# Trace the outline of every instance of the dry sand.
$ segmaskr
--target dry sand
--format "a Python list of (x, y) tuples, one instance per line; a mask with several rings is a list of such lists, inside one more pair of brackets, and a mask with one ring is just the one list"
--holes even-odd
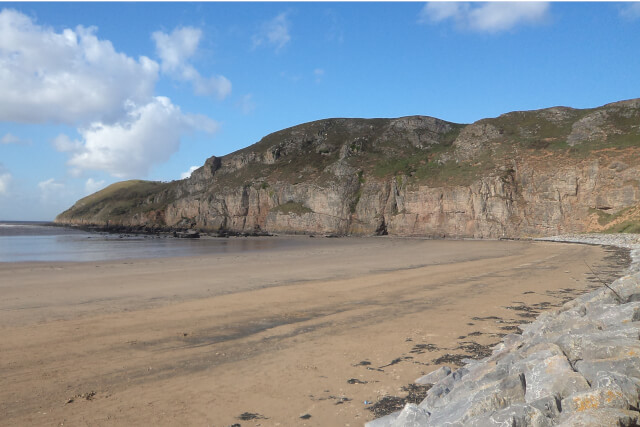
[[(402, 387), (439, 366), (438, 357), (480, 356), (487, 347), (539, 312), (594, 286), (586, 262), (604, 278), (625, 263), (620, 253), (593, 246), (539, 242), (491, 241), (436, 241), (386, 238), (300, 239), (296, 245), (266, 252), (234, 253), (199, 257), (80, 263), (0, 263), (0, 425), (167, 425), (358, 426), (374, 417), (365, 401), (376, 402), (385, 395), (405, 397)], [(259, 417), (249, 421), (238, 419), (245, 412)]]

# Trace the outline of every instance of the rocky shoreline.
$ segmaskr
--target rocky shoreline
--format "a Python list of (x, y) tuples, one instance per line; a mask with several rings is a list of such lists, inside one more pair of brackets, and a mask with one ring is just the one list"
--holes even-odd
[(258, 229), (250, 232), (241, 232), (223, 229), (215, 231), (197, 229), (182, 227), (170, 227), (158, 225), (123, 225), (119, 224), (107, 225), (85, 224), (75, 224), (59, 223), (53, 222), (50, 226), (77, 229), (89, 232), (113, 234), (123, 235), (169, 237), (188, 238), (196, 238), (201, 236), (216, 237), (259, 237), (272, 236), (275, 235)]
[(640, 422), (640, 238), (636, 235), (616, 235), (586, 234), (556, 236), (539, 240), (614, 246), (629, 249), (632, 261), (625, 275), (612, 283), (603, 282), (603, 286), (564, 304), (561, 308), (544, 313), (531, 323), (521, 326), (522, 334), (509, 334), (494, 348), (490, 356), (482, 360), (469, 360), (465, 366), (454, 371), (445, 366), (418, 379), (415, 383), (430, 386), (425, 398), (418, 404), (408, 403), (402, 410), (366, 423), (366, 427), (471, 426), (638, 426)]

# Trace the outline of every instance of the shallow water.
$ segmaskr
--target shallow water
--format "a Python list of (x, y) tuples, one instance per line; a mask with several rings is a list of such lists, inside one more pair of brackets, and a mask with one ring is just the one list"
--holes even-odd
[(0, 222), (0, 262), (47, 261), (99, 261), (138, 258), (150, 258), (192, 256), (220, 253), (261, 251), (284, 246), (290, 246), (293, 242), (279, 239), (261, 238), (250, 239), (236, 238), (177, 239), (168, 237), (121, 235), (83, 231), (72, 228), (54, 226), (50, 223), (34, 222)]

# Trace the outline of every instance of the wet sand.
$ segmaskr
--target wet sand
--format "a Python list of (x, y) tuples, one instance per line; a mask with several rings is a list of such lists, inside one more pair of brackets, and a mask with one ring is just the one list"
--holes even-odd
[(374, 418), (370, 403), (408, 395), (403, 388), (421, 375), (443, 365), (456, 366), (464, 358), (483, 357), (491, 346), (539, 313), (599, 285), (586, 263), (604, 280), (610, 280), (628, 261), (621, 252), (594, 246), (540, 242), (498, 241), (433, 241), (416, 239), (362, 238), (330, 239), (299, 237), (304, 241), (265, 252), (219, 254), (197, 257), (79, 263), (0, 263), (0, 425), (131, 425), (356, 426)]

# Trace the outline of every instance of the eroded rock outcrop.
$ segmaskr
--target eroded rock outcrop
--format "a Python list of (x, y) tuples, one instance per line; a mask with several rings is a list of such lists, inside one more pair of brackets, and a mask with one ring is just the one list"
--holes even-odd
[(56, 219), (61, 223), (161, 228), (188, 228), (250, 232), (257, 230), (280, 233), (387, 234), (404, 236), (497, 237), (540, 236), (597, 230), (632, 219), (624, 216), (640, 202), (640, 100), (630, 100), (588, 110), (557, 107), (539, 111), (510, 113), (466, 126), (420, 116), (391, 119), (328, 119), (289, 128), (267, 136), (256, 144), (223, 157), (211, 157), (186, 180), (156, 184), (152, 192), (142, 183), (121, 183), (83, 199)]

